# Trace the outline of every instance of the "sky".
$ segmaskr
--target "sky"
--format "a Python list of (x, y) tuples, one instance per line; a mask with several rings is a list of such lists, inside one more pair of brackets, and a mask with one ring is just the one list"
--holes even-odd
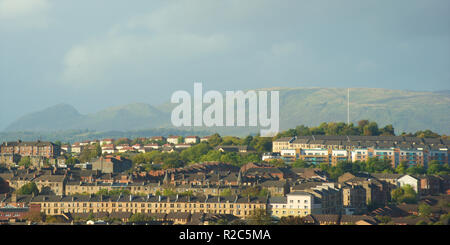
[(450, 0), (364, 0), (316, 0), (312, 1), (294, 0), (226, 0), (222, 1), (200, 0), (149, 1), (145, 0), (122, 1), (116, 0), (0, 0), (0, 131), (22, 115), (61, 103), (71, 104), (83, 114), (99, 111), (107, 107), (139, 102), (157, 105), (170, 101), (171, 94), (177, 90), (193, 91), (193, 82), (202, 82), (205, 90), (232, 90), (280, 87), (360, 87), (429, 91), (450, 90)]

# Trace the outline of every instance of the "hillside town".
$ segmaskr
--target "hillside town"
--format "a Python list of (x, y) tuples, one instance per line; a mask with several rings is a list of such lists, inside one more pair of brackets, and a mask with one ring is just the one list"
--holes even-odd
[(0, 223), (5, 224), (186, 224), (194, 225), (227, 224), (380, 225), (384, 224), (393, 225), (448, 224), (450, 207), (449, 140), (442, 138), (429, 138), (406, 136), (315, 135), (267, 138), (255, 136), (241, 138), (214, 134), (210, 136), (178, 136), (138, 138), (102, 139), (71, 143), (37, 141), (29, 142), (3, 142), (0, 146)]

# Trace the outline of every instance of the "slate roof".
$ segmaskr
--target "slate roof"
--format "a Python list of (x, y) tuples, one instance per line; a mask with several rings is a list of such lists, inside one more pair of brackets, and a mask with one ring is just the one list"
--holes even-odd
[(371, 173), (370, 175), (374, 177), (374, 178), (381, 179), (397, 179), (403, 176), (402, 174), (398, 174), (384, 173)]
[(303, 190), (318, 186), (323, 184), (323, 182), (307, 182), (299, 184), (293, 186), (292, 189), (295, 191), (299, 190)]
[(265, 181), (261, 183), (258, 184), (262, 187), (277, 187), (282, 188), (286, 186), (286, 181), (274, 180), (268, 180), (266, 181)]
[(377, 222), (378, 221), (374, 218), (366, 215), (342, 215), (340, 219), (340, 224), (347, 223), (355, 223), (358, 221), (364, 220), (365, 221), (372, 224), (376, 224)]
[(285, 196), (274, 196), (269, 198), (269, 204), (287, 204), (287, 197)]
[[(248, 203), (248, 201), (256, 204), (261, 203), (263, 204), (267, 202), (267, 197), (247, 197), (236, 195), (223, 197), (203, 196), (192, 196), (178, 195), (178, 199), (176, 195), (172, 196), (157, 196), (149, 195), (145, 196), (129, 195), (119, 195), (111, 196), (101, 195), (103, 196), (95, 195), (74, 195), (70, 196), (50, 195), (39, 195), (34, 197), (30, 195), (17, 196), (17, 199), (22, 198), (28, 202), (44, 202), (42, 201), (51, 202), (90, 202), (88, 201), (97, 202), (101, 201), (106, 202), (112, 201), (111, 202), (167, 202), (173, 203), (177, 202), (208, 203), (220, 202), (225, 203), (228, 201), (230, 203)], [(8, 201), (10, 197), (6, 198), (7, 202)]]
[(311, 221), (317, 224), (324, 222), (336, 224), (338, 224), (339, 220), (339, 215), (335, 214), (312, 214), (305, 217), (307, 221), (311, 222)]

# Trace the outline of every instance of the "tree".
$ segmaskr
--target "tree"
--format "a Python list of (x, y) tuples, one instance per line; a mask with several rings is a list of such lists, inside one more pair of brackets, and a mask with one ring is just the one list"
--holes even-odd
[(163, 192), (163, 196), (172, 196), (177, 194), (177, 192), (175, 190), (171, 189), (164, 189)]
[(392, 200), (397, 203), (406, 203), (410, 204), (417, 203), (417, 194), (413, 188), (409, 185), (408, 185), (403, 186), (403, 187), (392, 190), (391, 195)]
[(336, 168), (340, 170), (338, 171), (342, 173), (342, 174), (346, 172), (350, 172), (353, 173), (353, 163), (348, 161), (340, 161), (336, 164)]
[(198, 144), (184, 150), (180, 153), (180, 158), (185, 162), (190, 163), (194, 163), (199, 162), (202, 156), (206, 154), (211, 150), (212, 150), (212, 146), (211, 148), (208, 143), (203, 142)]
[(95, 220), (95, 217), (92, 212), (90, 212), (87, 218), (87, 220)]
[(432, 161), (430, 161), (428, 165), (427, 174), (432, 175), (449, 175), (450, 173), (450, 169), (448, 164), (440, 164), (438, 161), (434, 160)]
[(440, 135), (430, 130), (426, 130), (422, 131), (418, 131), (414, 134), (416, 137), (423, 138), (440, 138)]
[[(96, 147), (94, 146), (96, 148), (92, 148), (89, 146), (87, 147), (85, 147), (80, 154), (79, 159), (82, 163), (88, 162), (93, 159), (99, 156)], [(100, 149), (100, 156), (101, 154), (101, 147)]]
[(380, 134), (383, 136), (395, 136), (395, 132), (394, 127), (390, 124), (380, 129)]
[(361, 120), (358, 122), (358, 126), (361, 130), (362, 129), (367, 125), (369, 124), (369, 121), (367, 120)]
[(216, 134), (211, 135), (208, 140), (208, 144), (212, 147), (215, 147), (221, 144), (222, 143), (222, 139), (220, 135), (216, 133)]
[(298, 159), (292, 163), (291, 166), (295, 168), (308, 168), (312, 166), (312, 164), (307, 162), (308, 161), (305, 161), (301, 159)]
[(184, 143), (183, 142), (183, 138), (184, 137), (180, 136), (178, 138), (178, 144)]
[(370, 122), (370, 123), (364, 126), (363, 131), (363, 135), (368, 136), (375, 136), (379, 135), (379, 133), (378, 126), (376, 122)]
[(406, 174), (406, 171), (408, 167), (407, 163), (404, 161), (403, 161), (396, 167), (395, 172), (399, 174)]
[(267, 189), (263, 188), (260, 186), (253, 186), (249, 187), (244, 188), (246, 189), (241, 190), (241, 195), (243, 196), (256, 197), (261, 196), (259, 197), (264, 197), (268, 195), (269, 193), (269, 191)]
[(274, 223), (274, 221), (270, 214), (264, 209), (255, 209), (254, 211), (247, 220), (247, 223), (250, 225), (270, 225)]
[(424, 167), (420, 165), (413, 165), (415, 166), (411, 166), (406, 170), (407, 174), (414, 175), (418, 175), (427, 173), (426, 172), (426, 171)]
[(126, 138), (121, 138), (119, 139), (114, 142), (114, 145), (127, 144), (131, 143), (130, 142), (130, 140)]
[(68, 166), (72, 166), (81, 162), (78, 160), (78, 158), (70, 156), (70, 157), (67, 158), (66, 163)]
[(102, 154), (102, 149), (100, 145), (101, 144), (96, 144), (95, 149), (95, 155), (96, 157), (100, 157)]
[(142, 213), (135, 213), (133, 214), (132, 214), (128, 221), (132, 223), (137, 223), (153, 221), (153, 217), (146, 215)]
[(255, 136), (250, 144), (250, 146), (254, 148), (258, 153), (269, 152), (272, 150), (272, 138), (270, 137), (265, 137)]
[(205, 161), (220, 161), (220, 160), (222, 153), (220, 151), (216, 150), (210, 150), (207, 154), (200, 157), (200, 161), (204, 162)]
[(268, 164), (273, 165), (275, 167), (284, 167), (285, 165), (285, 164), (284, 160), (280, 159), (272, 159), (268, 161)]
[(26, 156), (24, 157), (22, 157), (18, 164), (20, 166), (25, 166), (23, 167), (27, 168), (31, 166), (31, 161), (30, 157)]
[(330, 168), (330, 165), (327, 163), (323, 162), (319, 164), (319, 168), (323, 171), (328, 172)]
[(33, 195), (31, 194), (38, 195), (39, 193), (39, 191), (35, 183), (33, 182), (31, 182), (24, 185), (16, 191), (17, 194), (22, 195)]
[(423, 203), (419, 205), (418, 210), (420, 216), (426, 217), (431, 215), (431, 208), (428, 204), (424, 203)]
[(390, 161), (386, 159), (370, 158), (366, 161), (365, 165), (365, 169), (364, 170), (368, 172), (374, 173), (389, 172), (393, 172), (392, 166)]
[(232, 194), (231, 190), (232, 189), (229, 188), (225, 189), (220, 192), (220, 196), (224, 197), (227, 196), (231, 196)]

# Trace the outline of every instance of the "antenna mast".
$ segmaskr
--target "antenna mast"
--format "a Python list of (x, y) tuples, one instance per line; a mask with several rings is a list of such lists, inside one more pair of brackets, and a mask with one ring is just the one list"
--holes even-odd
[(349, 115), (350, 111), (349, 107), (350, 103), (349, 104), (350, 98), (349, 99), (350, 95), (350, 92), (349, 94), (350, 88), (348, 88), (348, 93), (347, 97), (348, 101), (347, 101), (348, 103), (347, 108), (348, 106), (347, 111), (347, 123), (349, 126), (350, 122), (350, 117)]

